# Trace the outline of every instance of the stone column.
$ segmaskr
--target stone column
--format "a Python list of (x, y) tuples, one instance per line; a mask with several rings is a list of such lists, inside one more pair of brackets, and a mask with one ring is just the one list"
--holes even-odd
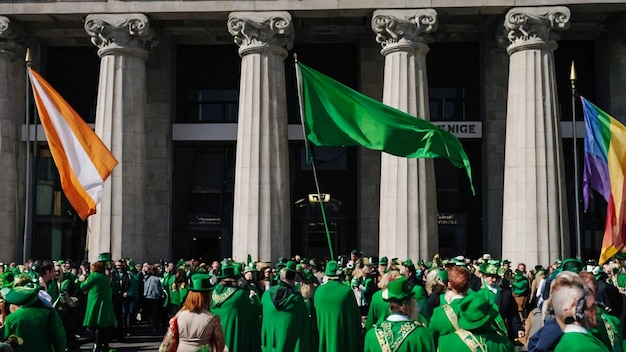
[(15, 260), (21, 260), (21, 239), (23, 235), (24, 201), (24, 182), (25, 168), (24, 159), (17, 159), (23, 146), (20, 141), (19, 132), (25, 118), (24, 107), (25, 88), (24, 45), (26, 37), (25, 33), (18, 24), (5, 17), (0, 15), (0, 112), (0, 164), (0, 168), (5, 171), (0, 178), (0, 240), (2, 244), (0, 248), (0, 258), (5, 258), (6, 261)]
[(508, 33), (509, 44), (507, 51), (510, 56), (505, 156), (502, 243), (502, 257), (517, 262), (524, 262), (529, 265), (540, 264), (547, 265), (569, 251), (569, 238), (562, 145), (555, 78), (555, 72), (553, 52), (557, 47), (557, 30), (568, 29), (571, 11), (565, 7), (531, 7), (527, 8), (513, 8), (507, 13), (504, 25)]
[[(396, 257), (402, 260), (409, 258), (415, 261), (432, 257), (438, 250), (438, 229), (435, 174), (433, 159), (408, 159), (382, 153), (381, 166), (379, 256)], [(385, 57), (385, 66), (383, 99), (384, 103), (422, 119), (429, 120), (429, 105), (426, 60), (428, 50), (429, 33), (435, 31), (437, 26), (437, 12), (433, 9), (421, 9), (417, 10), (378, 10), (373, 13), (372, 28), (376, 34), (376, 39), (382, 46), (381, 54)]]
[(147, 17), (141, 14), (94, 14), (86, 16), (85, 29), (92, 38), (92, 43), (99, 48), (98, 53), (101, 58), (96, 117), (96, 132), (113, 153), (119, 163), (105, 184), (101, 203), (97, 209), (97, 213), (89, 218), (89, 261), (96, 261), (99, 253), (108, 252), (112, 253), (113, 258), (132, 257), (139, 253), (145, 256), (144, 260), (155, 260), (147, 250), (151, 235), (144, 232), (145, 207), (149, 206), (146, 195), (145, 174), (146, 163), (145, 150), (145, 115), (146, 93), (145, 62), (148, 57), (148, 48), (153, 42), (154, 34)]
[(284, 60), (293, 43), (294, 32), (290, 14), (286, 12), (234, 12), (229, 15), (228, 28), (239, 48), (239, 53), (242, 58), (235, 174), (233, 225), (233, 259), (243, 261), (249, 253), (254, 260), (275, 261), (279, 256), (290, 256), (290, 193), (286, 97), (285, 86)]

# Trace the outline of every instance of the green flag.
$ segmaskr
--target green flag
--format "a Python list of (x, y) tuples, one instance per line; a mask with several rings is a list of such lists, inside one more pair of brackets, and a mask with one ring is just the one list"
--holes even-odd
[(445, 158), (458, 168), (465, 167), (472, 191), (475, 195), (472, 180), (470, 162), (458, 138), (427, 121), (386, 105), (362, 94), (297, 61), (296, 67), (301, 110), (306, 137), (316, 146), (360, 146), (407, 158)]

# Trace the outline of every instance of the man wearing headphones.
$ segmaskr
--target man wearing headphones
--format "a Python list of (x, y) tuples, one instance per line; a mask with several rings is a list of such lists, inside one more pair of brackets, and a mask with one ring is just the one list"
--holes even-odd
[(593, 336), (589, 330), (597, 327), (597, 305), (594, 294), (577, 278), (577, 280), (571, 280), (569, 285), (563, 285), (551, 293), (551, 302), (557, 322), (563, 330), (563, 334), (555, 349), (555, 352), (574, 352), (578, 351), (595, 352), (608, 352), (609, 350), (601, 341)]

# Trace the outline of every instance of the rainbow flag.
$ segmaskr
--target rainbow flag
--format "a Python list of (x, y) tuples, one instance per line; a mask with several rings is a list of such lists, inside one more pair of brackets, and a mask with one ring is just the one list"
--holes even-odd
[(599, 264), (601, 265), (621, 250), (626, 242), (626, 226), (625, 207), (626, 197), (624, 193), (626, 189), (624, 182), (626, 173), (626, 128), (617, 120), (581, 96), (584, 113), (585, 126), (583, 188), (584, 209), (587, 210), (589, 204), (590, 188), (596, 190), (608, 202), (604, 234)]

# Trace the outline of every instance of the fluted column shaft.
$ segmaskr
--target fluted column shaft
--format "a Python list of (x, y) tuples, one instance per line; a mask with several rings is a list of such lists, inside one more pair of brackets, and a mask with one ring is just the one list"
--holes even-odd
[(547, 264), (564, 255), (569, 247), (567, 209), (560, 123), (558, 111), (553, 51), (557, 48), (555, 30), (566, 29), (569, 24), (570, 10), (565, 7), (545, 7), (541, 8), (513, 8), (507, 14), (504, 25), (508, 31), (510, 63), (507, 111), (503, 207), (502, 257), (517, 262)]
[(96, 14), (87, 16), (84, 29), (92, 36), (92, 42), (99, 48), (98, 53), (101, 59), (96, 116), (96, 132), (112, 152), (119, 162), (105, 186), (101, 202), (96, 214), (89, 218), (89, 258), (92, 262), (97, 259), (99, 253), (110, 252), (114, 258), (131, 257), (137, 253), (143, 253), (150, 258), (146, 250), (150, 236), (144, 232), (145, 207), (149, 206), (145, 190), (145, 114), (146, 94), (145, 61), (148, 57), (148, 47), (153, 42), (154, 34), (146, 17), (141, 14)]
[(0, 248), (0, 258), (6, 258), (5, 261), (21, 259), (17, 251), (21, 250), (20, 239), (22, 235), (20, 224), (23, 224), (24, 210), (23, 194), (24, 165), (24, 161), (17, 160), (22, 146), (19, 137), (19, 131), (24, 119), (24, 95), (25, 69), (23, 65), (25, 33), (18, 24), (13, 22), (8, 17), (0, 16), (0, 158), (0, 169), (4, 170), (0, 179), (0, 240), (2, 244)]
[[(407, 159), (383, 153), (381, 158), (380, 225), (379, 256), (396, 257), (403, 260), (409, 258), (414, 260), (431, 257), (438, 250), (438, 233), (436, 187), (433, 159)], [(372, 28), (377, 35), (377, 40), (382, 46), (381, 54), (385, 56), (384, 86), (383, 99), (384, 103), (422, 119), (429, 120), (429, 106), (426, 58), (429, 49), (427, 43), (429, 39), (428, 34), (437, 28), (437, 12), (431, 8), (420, 10), (375, 10), (372, 22)]]
[(233, 224), (233, 259), (243, 261), (249, 253), (255, 260), (274, 261), (279, 257), (290, 255), (290, 191), (286, 100), (285, 85), (284, 60), (292, 44), (294, 35), (291, 17), (288, 12), (236, 12), (229, 15), (228, 28), (239, 48), (239, 53), (242, 58), (236, 155)]

